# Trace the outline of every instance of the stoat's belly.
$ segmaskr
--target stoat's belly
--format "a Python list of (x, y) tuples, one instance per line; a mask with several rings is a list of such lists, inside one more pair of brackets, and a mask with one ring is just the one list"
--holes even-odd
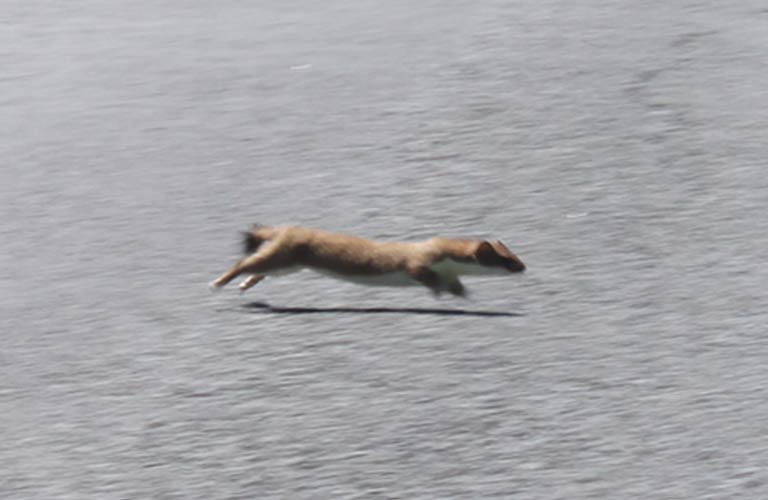
[(469, 276), (491, 276), (506, 275), (510, 273), (502, 268), (483, 266), (479, 264), (471, 262), (460, 262), (449, 259), (445, 259), (433, 264), (430, 268), (442, 276), (452, 277)]
[(406, 273), (401, 271), (381, 274), (369, 275), (358, 274), (358, 275), (343, 274), (321, 269), (311, 269), (320, 274), (336, 279), (361, 285), (374, 286), (389, 286), (393, 287), (416, 286), (421, 285), (414, 280)]
[[(344, 274), (320, 268), (310, 268), (320, 274), (340, 280), (368, 286), (391, 286), (395, 287), (410, 286), (418, 286), (422, 285), (405, 272), (401, 271), (387, 273), (366, 275), (362, 274)], [(491, 268), (472, 263), (457, 262), (450, 259), (445, 259), (430, 266), (430, 269), (438, 275), (444, 284), (453, 282), (462, 275), (474, 275), (478, 276), (508, 274), (505, 270), (497, 268)]]

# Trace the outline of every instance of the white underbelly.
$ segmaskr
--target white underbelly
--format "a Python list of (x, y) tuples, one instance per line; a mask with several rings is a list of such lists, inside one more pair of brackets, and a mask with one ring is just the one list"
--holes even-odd
[[(406, 272), (400, 271), (388, 273), (368, 275), (353, 275), (334, 272), (326, 269), (310, 268), (314, 272), (339, 280), (367, 286), (387, 286), (392, 287), (421, 286), (423, 285), (410, 277)], [(437, 273), (446, 284), (452, 282), (462, 275), (473, 275), (477, 276), (502, 275), (509, 274), (505, 270), (483, 266), (478, 264), (457, 262), (450, 259), (446, 259), (432, 265), (430, 269)]]
[(496, 276), (509, 274), (509, 272), (501, 268), (487, 267), (476, 263), (464, 262), (458, 262), (451, 259), (445, 259), (430, 266), (431, 269), (442, 276), (452, 276), (456, 277), (465, 276)]
[(343, 274), (321, 269), (316, 269), (310, 269), (318, 273), (338, 280), (345, 281), (361, 285), (374, 286), (387, 286), (394, 287), (419, 286), (420, 284), (414, 280), (405, 272), (396, 272), (372, 275), (353, 275)]
[(300, 266), (292, 266), (273, 270), (262, 274), (269, 276), (282, 276), (302, 271), (303, 268)]

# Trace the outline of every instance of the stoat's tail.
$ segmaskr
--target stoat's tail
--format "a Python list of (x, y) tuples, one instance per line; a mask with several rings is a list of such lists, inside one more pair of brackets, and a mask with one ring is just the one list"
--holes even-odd
[(258, 224), (254, 224), (250, 230), (242, 232), (243, 238), (243, 250), (245, 254), (250, 254), (257, 251), (264, 241), (271, 239), (273, 236), (274, 230), (270, 227)]

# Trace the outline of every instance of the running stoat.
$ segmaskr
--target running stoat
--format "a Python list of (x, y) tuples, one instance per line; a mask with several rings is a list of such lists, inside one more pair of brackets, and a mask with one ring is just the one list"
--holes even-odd
[(255, 225), (244, 235), (245, 257), (211, 284), (212, 289), (222, 287), (238, 276), (244, 274), (249, 276), (240, 284), (240, 290), (245, 291), (267, 276), (280, 275), (307, 269), (335, 278), (360, 284), (376, 286), (425, 286), (436, 295), (446, 291), (456, 296), (464, 296), (466, 292), (458, 277), (465, 275), (503, 275), (522, 272), (527, 268), (523, 262), (500, 241), (434, 238), (421, 242), (378, 242), (359, 237), (300, 227), (272, 227)]

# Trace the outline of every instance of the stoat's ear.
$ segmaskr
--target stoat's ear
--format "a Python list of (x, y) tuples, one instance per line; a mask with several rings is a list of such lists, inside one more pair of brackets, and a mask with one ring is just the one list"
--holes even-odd
[(501, 241), (497, 240), (492, 244), (497, 254), (503, 257), (510, 258), (514, 258), (516, 257)]
[(474, 253), (475, 258), (480, 265), (490, 266), (497, 265), (500, 259), (497, 253), (492, 244), (487, 241), (481, 241)]

